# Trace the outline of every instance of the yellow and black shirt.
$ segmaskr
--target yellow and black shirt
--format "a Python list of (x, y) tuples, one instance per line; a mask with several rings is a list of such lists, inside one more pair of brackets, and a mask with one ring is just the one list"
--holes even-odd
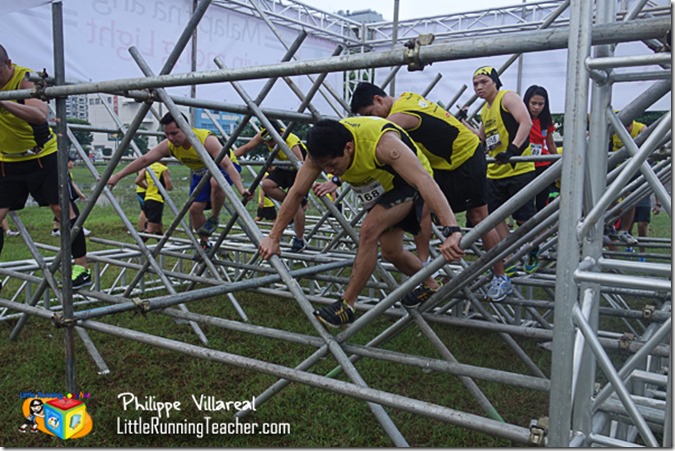
[[(194, 172), (202, 170), (207, 167), (200, 157), (193, 145), (186, 149), (182, 146), (178, 147), (174, 146), (171, 142), (168, 142), (169, 152), (182, 163)], [(215, 136), (211, 131), (204, 129), (197, 129), (193, 128), (192, 130), (203, 145), (208, 136), (212, 135)], [(233, 163), (238, 164), (238, 160), (230, 148), (229, 154), (229, 158)]]
[[(3, 109), (0, 109), (0, 162), (19, 162), (33, 160), (57, 152), (57, 143), (56, 136), (46, 123), (33, 125)], [(19, 90), (21, 83), (25, 78), (30, 69), (13, 64), (14, 72), (12, 77), (0, 90), (4, 91)]]
[[(145, 200), (152, 200), (163, 203), (164, 199), (157, 186), (148, 172), (146, 170), (145, 177), (147, 188), (145, 194)], [(164, 181), (163, 176), (164, 172), (168, 169), (165, 165), (159, 162), (155, 162), (148, 167), (155, 175), (160, 182), (164, 187)]]
[(408, 185), (403, 178), (389, 165), (381, 163), (376, 157), (376, 147), (383, 134), (390, 130), (398, 133), (402, 141), (417, 155), (426, 171), (433, 176), (433, 172), (428, 160), (423, 153), (414, 143), (405, 130), (388, 120), (377, 117), (350, 117), (339, 121), (350, 131), (354, 139), (354, 153), (350, 166), (340, 177), (343, 181), (349, 183), (367, 209), (371, 209), (381, 195), (392, 190), (398, 186)]
[[(285, 140), (287, 146), (292, 150), (294, 146), (298, 145), (304, 159), (307, 155), (307, 150), (304, 144), (297, 135), (290, 133)], [(288, 157), (281, 148), (276, 155), (276, 159), (283, 161), (288, 161), (289, 159)], [(271, 152), (274, 146), (274, 142), (272, 142), (272, 146), (267, 146)], [(292, 169), (295, 170), (295, 168)]]
[[(505, 151), (516, 135), (519, 125), (511, 113), (504, 108), (502, 104), (504, 95), (509, 91), (500, 89), (490, 108), (486, 102), (481, 111), (481, 117), (486, 138), (485, 146), (487, 151), (491, 157)], [(494, 179), (500, 179), (510, 177), (527, 173), (535, 170), (534, 162), (520, 162), (515, 165), (515, 169), (511, 164), (502, 164), (492, 163), (488, 164), (487, 174), (487, 178)], [(522, 152), (521, 156), (531, 156), (531, 150), (528, 138), (527, 146)]]
[(431, 166), (434, 170), (454, 170), (474, 155), (479, 143), (479, 138), (451, 114), (435, 103), (418, 94), (405, 91), (393, 104), (389, 114), (402, 113), (417, 117), (420, 123), (415, 129), (407, 130), (408, 133), (428, 159)]

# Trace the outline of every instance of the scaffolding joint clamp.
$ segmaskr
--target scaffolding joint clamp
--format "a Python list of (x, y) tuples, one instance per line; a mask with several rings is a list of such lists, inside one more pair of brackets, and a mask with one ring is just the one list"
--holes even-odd
[(62, 312), (57, 312), (52, 315), (51, 321), (56, 328), (71, 327), (75, 326), (78, 321), (74, 318), (70, 317), (69, 319), (65, 317)]
[(417, 38), (411, 39), (404, 43), (405, 50), (404, 51), (404, 60), (408, 67), (408, 71), (423, 71), (424, 65), (420, 60), (419, 50), (422, 46), (429, 45), (434, 41), (435, 37), (432, 33), (420, 34)]
[(530, 431), (529, 442), (528, 441), (529, 446), (538, 446), (542, 447), (545, 446), (545, 438), (547, 434), (549, 427), (549, 417), (541, 417), (537, 420), (531, 420), (529, 428)]
[(43, 70), (37, 73), (39, 79), (34, 82), (34, 97), (35, 97), (43, 101), (48, 102), (50, 99), (46, 96), (45, 91), (47, 87), (47, 82), (48, 74), (46, 68), (43, 68)]
[(635, 340), (635, 336), (633, 333), (625, 332), (619, 339), (619, 346), (620, 350), (628, 351), (630, 348), (631, 343)]
[(654, 313), (656, 309), (655, 305), (649, 304), (648, 304), (643, 307), (642, 316), (644, 320), (646, 320), (651, 321), (653, 317), (653, 313)]
[(152, 104), (160, 100), (158, 95), (157, 95), (155, 90), (154, 89), (152, 90), (147, 90), (148, 94), (144, 100), (144, 103), (148, 104)]
[(136, 308), (135, 313), (139, 313), (145, 317), (146, 317), (146, 313), (150, 311), (151, 310), (149, 301), (140, 299), (141, 298), (135, 297), (137, 298), (132, 298), (132, 300), (136, 306)]

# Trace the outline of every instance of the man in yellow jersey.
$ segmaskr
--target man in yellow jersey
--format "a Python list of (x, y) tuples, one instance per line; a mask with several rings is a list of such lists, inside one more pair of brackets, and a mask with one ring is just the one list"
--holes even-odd
[[(10, 210), (21, 210), (25, 205), (29, 194), (42, 206), (49, 206), (56, 217), (60, 219), (57, 160), (57, 139), (47, 123), (48, 113), (48, 104), (40, 99), (31, 98), (23, 100), (0, 100), (0, 223)], [(23, 89), (33, 89), (35, 85), (26, 78), (30, 69), (13, 64), (4, 47), (0, 45), (0, 90), (7, 91)], [(86, 243), (84, 234), (81, 229), (72, 244), (72, 254), (74, 262), (72, 269), (72, 288), (77, 289), (91, 284), (91, 278), (86, 259)], [(72, 223), (77, 217), (71, 205), (69, 217)], [(4, 243), (4, 233), (0, 232), (0, 253)]]
[[(512, 156), (531, 156), (529, 137), (532, 120), (526, 105), (516, 93), (508, 90), (500, 90), (502, 84), (496, 70), (488, 65), (476, 70), (473, 76), (473, 85), (475, 93), (486, 102), (481, 111), (481, 125), (477, 135), (485, 144), (486, 150), (496, 161), (487, 165), (487, 193), (488, 211), (492, 213), (528, 184), (533, 181), (536, 175), (534, 162), (508, 162)], [(536, 214), (536, 210), (533, 199), (524, 204), (512, 215), (518, 224), (522, 224)], [(501, 240), (509, 236), (509, 230), (504, 220), (495, 227)], [(528, 261), (538, 259), (539, 250), (538, 247), (531, 251)]]
[[(476, 225), (488, 216), (485, 195), (486, 163), (483, 146), (477, 136), (452, 115), (435, 103), (418, 94), (406, 92), (396, 99), (375, 85), (367, 82), (361, 82), (354, 91), (351, 102), (352, 113), (364, 116), (376, 116), (386, 118), (406, 130), (415, 143), (428, 159), (435, 179), (455, 213), (465, 211), (472, 224)], [(513, 291), (511, 281), (504, 271), (503, 263), (499, 261), (493, 267), (494, 275), (487, 294), (490, 299), (500, 301)], [(425, 262), (429, 256), (430, 227), (423, 227), (417, 246), (418, 257)], [(489, 250), (498, 244), (500, 235), (492, 228), (482, 236), (484, 247)]]
[[(261, 185), (264, 195), (282, 203), (286, 196), (284, 189), (289, 189), (295, 181), (297, 172), (293, 166), (289, 168), (277, 166), (262, 180)], [(291, 252), (299, 252), (307, 246), (304, 240), (305, 218), (304, 208), (308, 201), (304, 199), (301, 206), (296, 210), (293, 220), (294, 230), (296, 235), (291, 242)], [(235, 156), (240, 157), (264, 143), (271, 152), (276, 144), (272, 135), (263, 127), (250, 141), (236, 149)], [(297, 159), (303, 162), (307, 152), (301, 140), (294, 133), (289, 133), (285, 141)], [(276, 160), (285, 161), (289, 160), (281, 148), (276, 156)], [(283, 136), (284, 130), (273, 121), (272, 124), (278, 134)]]
[[(162, 220), (164, 204), (164, 198), (150, 174), (150, 170), (153, 173), (167, 191), (172, 190), (172, 183), (168, 167), (160, 162), (155, 162), (143, 171), (140, 171), (135, 181), (136, 185), (145, 188), (143, 205), (144, 215), (147, 222), (143, 231), (150, 234), (163, 235), (163, 227)], [(148, 238), (143, 237), (143, 241), (146, 242)]]
[[(324, 324), (331, 327), (346, 326), (354, 321), (354, 306), (358, 296), (374, 270), (377, 260), (379, 243), (383, 258), (391, 262), (402, 272), (409, 275), (415, 274), (423, 267), (421, 261), (412, 253), (403, 248), (403, 236), (406, 231), (413, 234), (419, 233), (421, 213), (425, 202), (438, 217), (446, 239), (439, 249), (448, 262), (461, 258), (464, 253), (460, 246), (461, 230), (449, 205), (432, 177), (428, 161), (403, 129), (385, 119), (372, 117), (355, 117), (340, 120), (321, 120), (311, 129), (307, 143), (309, 155), (280, 209), (277, 220), (269, 234), (260, 244), (259, 251), (265, 260), (280, 252), (279, 242), (281, 234), (322, 170), (340, 178), (342, 182), (349, 183), (368, 212), (360, 229), (358, 249), (349, 282), (341, 299), (330, 305), (314, 311), (315, 316)], [(422, 285), (406, 295), (401, 302), (408, 307), (414, 307), (427, 299), (439, 286), (431, 276)]]
[[(146, 167), (164, 158), (173, 156), (191, 169), (192, 176), (190, 188), (191, 194), (207, 170), (206, 166), (183, 132), (178, 126), (170, 112), (159, 121), (167, 138), (146, 153), (109, 178), (108, 185), (113, 187), (124, 177)], [(200, 237), (202, 247), (205, 251), (211, 247), (208, 238), (217, 228), (219, 222), (218, 217), (224, 203), (225, 193), (213, 176), (199, 193), (190, 207), (189, 212), (192, 225)], [(240, 174), (241, 170), (231, 150), (230, 157), (226, 156), (220, 161), (220, 168), (221, 172), (228, 182), (234, 185), (244, 198), (250, 198), (252, 194), (243, 186)], [(192, 128), (192, 130), (210, 155), (214, 158), (219, 154), (222, 146), (217, 137), (210, 130)], [(211, 217), (207, 220), (204, 213), (206, 209), (211, 209)]]

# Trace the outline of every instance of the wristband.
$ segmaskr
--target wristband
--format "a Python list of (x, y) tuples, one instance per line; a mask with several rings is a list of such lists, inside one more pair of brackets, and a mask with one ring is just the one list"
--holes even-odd
[(458, 226), (445, 226), (441, 228), (441, 233), (445, 239), (446, 238), (457, 232), (461, 233), (461, 228)]

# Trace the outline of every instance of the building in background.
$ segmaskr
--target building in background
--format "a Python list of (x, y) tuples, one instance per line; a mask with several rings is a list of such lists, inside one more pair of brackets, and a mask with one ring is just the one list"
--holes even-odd
[(194, 108), (194, 120), (193, 127), (197, 128), (208, 129), (218, 136), (221, 136), (221, 133), (214, 123), (211, 117), (219, 124), (227, 135), (231, 135), (234, 130), (241, 119), (243, 115), (213, 110), (209, 110), (202, 108)]
[(88, 120), (88, 99), (86, 94), (79, 95), (72, 95), (66, 98), (66, 118), (75, 118), (83, 120)]
[[(116, 95), (102, 94), (99, 95), (89, 95), (88, 101), (89, 113), (88, 119), (91, 125), (97, 127), (117, 130), (117, 125), (110, 113), (109, 108), (125, 126), (131, 123), (143, 103)], [(122, 133), (114, 132), (95, 132), (91, 150), (97, 159), (110, 154), (116, 149), (122, 137)], [(154, 133), (149, 138), (148, 145), (152, 147), (165, 137), (160, 130), (158, 119), (149, 111), (142, 120), (140, 130)], [(165, 108), (156, 103), (155, 107), (160, 117), (167, 112)], [(189, 115), (187, 107), (179, 107), (185, 114)]]
[(384, 18), (379, 12), (369, 9), (352, 11), (347, 10), (345, 11), (341, 10), (337, 11), (337, 14), (349, 19), (353, 20), (357, 22), (365, 23), (369, 23), (384, 22)]

